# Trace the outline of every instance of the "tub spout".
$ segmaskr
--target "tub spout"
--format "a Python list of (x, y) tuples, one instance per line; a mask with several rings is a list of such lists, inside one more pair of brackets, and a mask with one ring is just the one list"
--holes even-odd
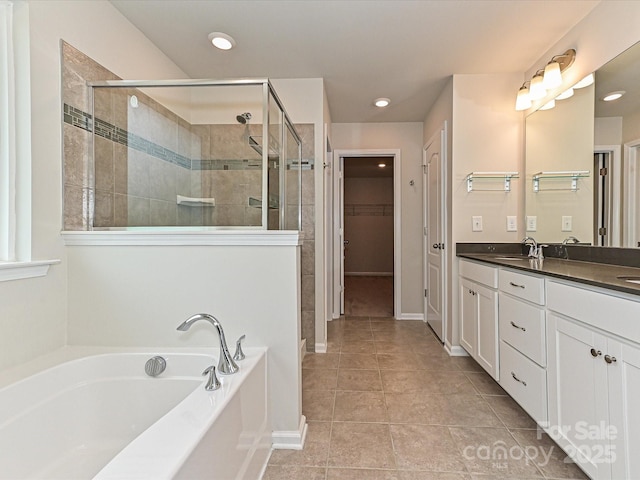
[(177, 330), (182, 331), (187, 331), (196, 322), (200, 320), (205, 320), (211, 323), (215, 327), (219, 337), (220, 347), (220, 356), (217, 371), (222, 375), (230, 375), (235, 373), (240, 369), (234, 361), (228, 349), (223, 329), (219, 321), (212, 315), (202, 313), (193, 315), (177, 327)]

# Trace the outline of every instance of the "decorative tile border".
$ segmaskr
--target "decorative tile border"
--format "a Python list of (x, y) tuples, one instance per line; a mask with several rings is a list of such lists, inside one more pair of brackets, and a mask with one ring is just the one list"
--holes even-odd
[[(95, 130), (96, 135), (114, 142), (145, 153), (173, 164), (191, 170), (258, 170), (262, 169), (261, 159), (250, 160), (246, 159), (223, 160), (217, 159), (192, 159), (164, 147), (98, 118), (94, 122), (92, 115), (65, 103), (63, 107), (63, 118), (65, 123), (91, 132)], [(313, 169), (314, 159), (301, 161), (301, 170)], [(287, 169), (294, 169), (298, 167), (298, 161), (288, 161)]]

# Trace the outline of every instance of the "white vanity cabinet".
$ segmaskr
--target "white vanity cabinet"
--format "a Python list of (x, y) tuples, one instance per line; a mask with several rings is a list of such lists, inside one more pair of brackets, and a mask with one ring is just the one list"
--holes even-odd
[(499, 310), (500, 354), (500, 384), (541, 426), (546, 426), (548, 421), (547, 394), (546, 322), (544, 278), (540, 276), (509, 269), (499, 268)]
[(499, 380), (498, 355), (498, 298), (497, 294), (498, 276), (498, 268), (485, 265), (461, 259), (459, 266), (459, 292), (460, 344), (494, 379)]
[(568, 454), (594, 479), (635, 479), (640, 477), (640, 302), (548, 279), (547, 283), (548, 313), (548, 341), (549, 433)]

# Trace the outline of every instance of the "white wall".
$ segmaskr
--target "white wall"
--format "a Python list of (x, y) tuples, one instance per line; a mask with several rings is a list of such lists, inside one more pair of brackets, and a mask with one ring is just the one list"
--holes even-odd
[(299, 246), (68, 246), (69, 290), (69, 344), (113, 346), (219, 346), (215, 330), (205, 322), (194, 326), (187, 332), (178, 332), (175, 327), (194, 313), (211, 313), (222, 323), (230, 350), (241, 334), (246, 334), (245, 346), (268, 346), (268, 379), (272, 420), (275, 431), (298, 431), (301, 416), (300, 325), (300, 295)]
[[(401, 245), (402, 253), (401, 276), (401, 294), (399, 310), (401, 316), (417, 317), (423, 315), (422, 292), (422, 201), (422, 133), (423, 125), (420, 121), (406, 123), (379, 123), (355, 124), (333, 123), (332, 128), (332, 145), (335, 150), (368, 149), (400, 149), (402, 162), (400, 171), (401, 199)], [(408, 183), (414, 179), (413, 187)]]

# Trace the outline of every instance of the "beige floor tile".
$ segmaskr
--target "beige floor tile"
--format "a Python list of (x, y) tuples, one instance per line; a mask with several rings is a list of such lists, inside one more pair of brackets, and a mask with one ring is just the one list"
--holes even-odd
[(318, 391), (314, 390), (302, 391), (302, 412), (308, 421), (331, 421), (333, 417), (333, 411), (335, 399), (335, 391)]
[(303, 391), (312, 390), (332, 390), (337, 388), (338, 369), (333, 369), (302, 369), (302, 385)]
[(387, 341), (376, 341), (375, 343), (376, 353), (380, 354), (381, 353), (401, 353), (407, 350), (405, 346), (401, 342)]
[(353, 469), (333, 468), (329, 468), (327, 472), (327, 480), (400, 480), (399, 473), (395, 470)]
[(343, 336), (343, 342), (348, 341), (346, 342), (353, 341), (373, 341), (374, 339), (372, 332), (369, 328), (363, 328), (358, 330), (354, 329), (350, 330), (345, 330)]
[(437, 353), (421, 350), (414, 352), (417, 369), (446, 371), (460, 371), (456, 364), (446, 352)]
[(336, 391), (335, 409), (333, 417), (334, 421), (347, 422), (388, 422), (388, 417), (383, 392), (364, 392)]
[(479, 393), (487, 395), (507, 395), (507, 394), (494, 379), (485, 372), (465, 372), (466, 377), (467, 376)]
[(269, 460), (269, 465), (290, 465), (301, 466), (326, 467), (328, 455), (328, 443), (313, 442), (307, 441), (303, 449), (301, 450), (278, 449), (273, 451)]
[(541, 473), (532, 462), (526, 456), (523, 449), (515, 440), (506, 428), (466, 428), (450, 427), (449, 429), (469, 473), (484, 474), (517, 478), (526, 477), (542, 477)]
[(491, 407), (497, 415), (508, 428), (529, 428), (534, 429), (538, 427), (536, 423), (510, 396), (485, 396), (485, 398)]
[(331, 422), (320, 421), (307, 421), (307, 428), (306, 441), (311, 442), (328, 444), (330, 440), (331, 426), (332, 426)]
[(329, 454), (328, 465), (332, 467), (342, 467), (384, 469), (395, 469), (395, 462), (393, 448), (389, 431), (389, 425), (385, 424), (359, 423), (348, 423), (334, 422)]
[(471, 477), (469, 475), (461, 473), (440, 472), (420, 471), (399, 471), (399, 480), (471, 480)]
[(338, 370), (337, 381), (337, 390), (363, 391), (382, 391), (382, 385), (379, 370), (351, 369), (345, 369), (341, 368)]
[(561, 479), (589, 479), (584, 473), (560, 448), (546, 433), (536, 430), (524, 430), (514, 429), (510, 431), (515, 438), (517, 442), (524, 448), (525, 452), (544, 474), (546, 478)]
[(340, 359), (339, 368), (356, 369), (377, 369), (378, 365), (377, 358), (375, 354), (360, 354), (356, 353), (352, 354), (348, 353), (342, 353)]
[(289, 466), (269, 465), (266, 470), (262, 480), (325, 480), (326, 476), (326, 468), (309, 467)]
[(376, 350), (375, 347), (375, 343), (372, 341), (343, 341), (341, 348), (341, 353), (347, 353), (370, 354), (375, 354)]
[(401, 370), (418, 370), (419, 366), (417, 365), (416, 356), (413, 352), (407, 351), (402, 352), (392, 353), (377, 353), (378, 364), (380, 369)]
[(477, 392), (471, 383), (463, 373), (458, 371), (443, 372), (422, 370), (411, 371), (381, 370), (381, 372), (384, 392), (397, 393), (412, 393), (421, 392), (435, 394), (476, 394)]
[(463, 371), (474, 372), (484, 372), (485, 370), (474, 360), (470, 357), (466, 356), (459, 356), (457, 357), (452, 357), (452, 359), (458, 368)]
[(338, 364), (340, 359), (340, 355), (336, 353), (324, 353), (320, 354), (312, 353), (307, 353), (304, 358), (302, 364), (302, 368), (311, 368), (315, 369), (324, 368), (338, 368)]
[(393, 443), (396, 454), (396, 462), (399, 470), (421, 470), (457, 472), (466, 472), (465, 466), (447, 427), (423, 425), (401, 425), (391, 424), (390, 429)]

